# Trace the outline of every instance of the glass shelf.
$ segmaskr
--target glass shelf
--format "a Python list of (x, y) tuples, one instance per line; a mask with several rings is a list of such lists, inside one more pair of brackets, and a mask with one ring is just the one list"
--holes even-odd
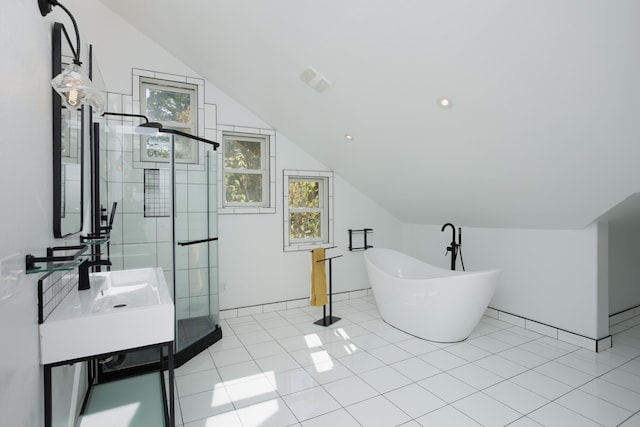
[(50, 272), (61, 271), (70, 271), (76, 269), (85, 259), (77, 259), (71, 262), (61, 263), (48, 263), (44, 266), (26, 270), (26, 274), (46, 273)]
[[(81, 256), (86, 252), (88, 245), (83, 245), (51, 247), (47, 248), (47, 257), (37, 257), (31, 254), (25, 255), (25, 270), (26, 274), (31, 274), (44, 272), (72, 270), (78, 267), (86, 258)], [(67, 255), (56, 256), (55, 253), (62, 251), (67, 252), (74, 251), (74, 253)]]
[(96, 246), (104, 244), (109, 242), (111, 236), (107, 235), (102, 235), (104, 236), (99, 236), (91, 237), (81, 236), (81, 242), (86, 245), (91, 245)]

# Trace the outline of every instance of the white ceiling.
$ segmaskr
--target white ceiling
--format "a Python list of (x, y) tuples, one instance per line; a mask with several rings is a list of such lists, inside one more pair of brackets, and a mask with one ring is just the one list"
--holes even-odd
[[(348, 1), (260, 0), (100, 0), (126, 20), (406, 223), (438, 224), (450, 221), (462, 226), (533, 228), (582, 228), (640, 190), (640, 24), (640, 3), (636, 0), (352, 0)], [(310, 65), (332, 83), (322, 94), (302, 83), (300, 73)], [(447, 110), (438, 106), (436, 99), (448, 96), (455, 104)], [(346, 132), (356, 137), (351, 143), (343, 137)], [(629, 216), (638, 214), (637, 209), (626, 209)]]

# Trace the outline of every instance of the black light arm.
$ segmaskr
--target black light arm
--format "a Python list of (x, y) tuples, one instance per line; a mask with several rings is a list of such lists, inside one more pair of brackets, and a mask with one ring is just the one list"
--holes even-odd
[(81, 45), (79, 32), (76, 20), (71, 13), (65, 6), (61, 4), (56, 0), (38, 0), (38, 3), (40, 10), (42, 16), (45, 16), (52, 11), (52, 6), (57, 6), (61, 8), (68, 15), (71, 20), (74, 27), (75, 32), (76, 36), (76, 48), (73, 53), (74, 53), (74, 63), (81, 65), (80, 56)]

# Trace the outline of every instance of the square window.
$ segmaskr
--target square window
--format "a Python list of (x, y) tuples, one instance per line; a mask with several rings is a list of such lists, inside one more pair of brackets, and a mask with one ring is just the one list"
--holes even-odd
[(323, 244), (330, 244), (333, 239), (332, 227), (333, 223), (333, 208), (332, 204), (333, 198), (331, 193), (333, 173), (329, 172), (321, 172), (309, 173), (294, 171), (284, 171), (285, 199), (285, 212), (284, 231), (285, 251), (303, 250)]
[[(150, 121), (161, 123), (165, 128), (169, 128), (193, 135), (198, 135), (198, 128), (197, 85), (140, 77), (140, 110), (142, 114), (148, 117)], [(198, 163), (198, 149), (197, 142), (177, 135), (164, 134), (156, 136), (141, 136), (141, 161), (165, 162), (169, 161), (171, 146), (171, 137), (175, 136), (175, 156), (176, 162), (185, 163)]]
[(222, 144), (224, 191), (223, 207), (269, 207), (270, 203), (269, 184), (270, 180), (269, 161), (269, 136), (230, 132), (222, 132)]

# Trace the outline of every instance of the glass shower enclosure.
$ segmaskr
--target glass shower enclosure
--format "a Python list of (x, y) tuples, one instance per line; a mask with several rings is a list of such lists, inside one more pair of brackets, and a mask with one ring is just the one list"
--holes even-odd
[[(108, 116), (99, 119), (99, 198), (97, 202), (104, 213), (117, 202), (117, 207), (107, 248), (112, 270), (161, 267), (171, 291), (175, 308), (175, 359), (178, 367), (222, 337), (219, 321), (218, 292), (217, 191), (217, 156), (215, 146), (198, 137), (194, 139), (165, 132), (154, 136), (137, 135), (134, 130), (141, 120), (137, 117)], [(100, 368), (107, 377), (119, 377), (156, 368), (160, 357), (156, 351), (145, 350), (104, 360)], [(182, 163), (175, 153), (186, 144), (193, 144), (197, 157)], [(148, 161), (146, 155), (140, 153), (148, 148), (165, 155), (153, 157), (158, 161)]]

